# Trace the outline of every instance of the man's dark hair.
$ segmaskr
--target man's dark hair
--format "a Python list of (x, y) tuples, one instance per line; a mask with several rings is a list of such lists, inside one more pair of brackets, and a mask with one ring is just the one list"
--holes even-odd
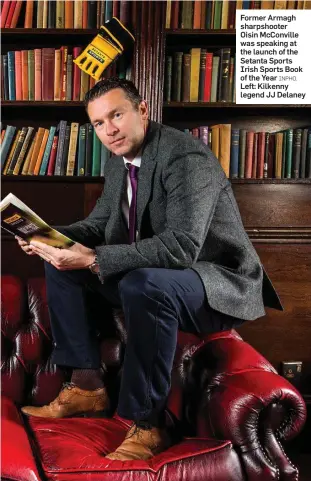
[(138, 107), (142, 99), (135, 85), (130, 81), (125, 79), (121, 79), (117, 77), (112, 77), (105, 79), (101, 80), (85, 94), (84, 103), (86, 110), (89, 103), (96, 98), (100, 97), (105, 94), (111, 90), (118, 88), (122, 89), (125, 93), (128, 100), (132, 103), (136, 110), (138, 110)]

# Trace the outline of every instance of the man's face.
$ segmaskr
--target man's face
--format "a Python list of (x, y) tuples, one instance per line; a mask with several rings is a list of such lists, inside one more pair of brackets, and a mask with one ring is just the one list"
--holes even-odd
[(137, 153), (144, 139), (148, 118), (147, 106), (145, 101), (141, 101), (137, 110), (130, 100), (126, 97), (126, 93), (120, 88), (116, 88), (93, 100), (89, 103), (87, 109), (88, 115), (97, 135), (100, 140), (113, 154), (126, 157), (129, 160), (133, 160)]

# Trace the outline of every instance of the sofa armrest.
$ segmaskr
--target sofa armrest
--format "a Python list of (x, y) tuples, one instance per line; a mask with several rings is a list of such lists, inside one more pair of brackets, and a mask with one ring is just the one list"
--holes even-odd
[(5, 479), (17, 481), (39, 481), (42, 479), (38, 472), (32, 451), (26, 431), (20, 414), (13, 402), (6, 397), (2, 397), (1, 402), (2, 420), (1, 424), (2, 430), (1, 436), (3, 440), (1, 448), (1, 479)]
[[(287, 480), (297, 480), (297, 470), (288, 459), (279, 441), (287, 440), (296, 436), (303, 426), (306, 418), (306, 408), (302, 397), (292, 385), (276, 373), (258, 368), (254, 368), (224, 373), (220, 373), (211, 380), (202, 398), (199, 410), (198, 423), (198, 436), (212, 436), (217, 438), (230, 440), (240, 453), (249, 481), (261, 479), (257, 473), (262, 473), (262, 480), (278, 479), (280, 474)], [(277, 422), (273, 417), (276, 407), (279, 413)]]

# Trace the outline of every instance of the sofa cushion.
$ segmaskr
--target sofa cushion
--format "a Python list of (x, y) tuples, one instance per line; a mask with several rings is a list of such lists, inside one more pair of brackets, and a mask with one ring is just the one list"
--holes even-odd
[(1, 426), (2, 430), (1, 435), (2, 440), (1, 445), (1, 479), (7, 479), (17, 481), (40, 481), (41, 477), (38, 472), (31, 446), (20, 412), (15, 406), (13, 402), (8, 398), (2, 397), (1, 402)]
[[(187, 479), (187, 481), (200, 481), (204, 479), (217, 479), (217, 481), (243, 481), (243, 477), (237, 453), (233, 449), (230, 441), (221, 441), (213, 439), (186, 438), (163, 453), (147, 461), (134, 461), (124, 462), (107, 460), (104, 455), (114, 450), (122, 441), (129, 426), (128, 422), (117, 416), (113, 418), (68, 418), (64, 419), (24, 418), (25, 424), (25, 429), (19, 414), (12, 401), (5, 399), (4, 426), (11, 428), (11, 449), (14, 444), (14, 437), (18, 436), (21, 442), (18, 454), (12, 449), (10, 459), (5, 452), (5, 465), (10, 464), (10, 468), (3, 469), (3, 475), (9, 477), (10, 472), (15, 475), (10, 479), (21, 481), (36, 481), (40, 479), (34, 463), (28, 438), (31, 440), (35, 457), (40, 460), (41, 465), (45, 478), (50, 481), (77, 481), (82, 480), (97, 481), (159, 480)], [(25, 474), (16, 478), (17, 471)]]

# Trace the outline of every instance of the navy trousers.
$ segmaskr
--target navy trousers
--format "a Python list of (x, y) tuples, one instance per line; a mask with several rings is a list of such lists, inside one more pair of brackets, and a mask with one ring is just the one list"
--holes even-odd
[(127, 342), (117, 411), (120, 416), (135, 421), (143, 421), (154, 422), (163, 410), (170, 387), (170, 380), (177, 339), (178, 330), (196, 334), (217, 332), (239, 326), (243, 321), (213, 310), (208, 304), (203, 284), (197, 273), (191, 269), (179, 270), (155, 268), (145, 268), (134, 270), (121, 277), (109, 277), (102, 285), (96, 276), (87, 270), (60, 271), (45, 262), (48, 303), (54, 342), (53, 363), (74, 368), (91, 368), (96, 369), (100, 367), (100, 354), (94, 329), (92, 325), (86, 300), (88, 290), (97, 291), (109, 306), (122, 307), (124, 314), (127, 332)]

